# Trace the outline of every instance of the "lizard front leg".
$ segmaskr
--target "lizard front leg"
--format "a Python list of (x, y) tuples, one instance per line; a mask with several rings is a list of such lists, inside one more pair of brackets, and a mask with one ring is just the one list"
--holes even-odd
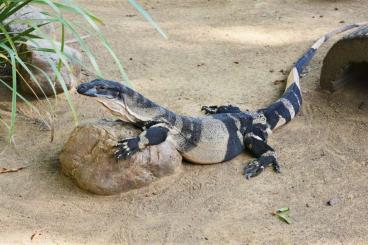
[(161, 143), (165, 141), (168, 135), (169, 130), (165, 125), (161, 124), (157, 124), (149, 128), (136, 137), (126, 139), (118, 141), (117, 148), (115, 152), (115, 157), (118, 159), (125, 159), (131, 156), (137, 152), (151, 145), (156, 145)]
[(275, 171), (279, 173), (281, 169), (276, 157), (276, 153), (273, 148), (268, 145), (267, 142), (260, 137), (252, 133), (248, 133), (250, 134), (245, 135), (244, 140), (245, 146), (258, 158), (249, 162), (249, 163), (244, 169), (244, 174), (247, 179), (254, 177), (260, 174), (267, 166), (272, 165)]
[(227, 106), (202, 106), (201, 110), (204, 111), (205, 114), (211, 114), (228, 113), (240, 113), (241, 111), (239, 107), (234, 106), (230, 105), (225, 105)]

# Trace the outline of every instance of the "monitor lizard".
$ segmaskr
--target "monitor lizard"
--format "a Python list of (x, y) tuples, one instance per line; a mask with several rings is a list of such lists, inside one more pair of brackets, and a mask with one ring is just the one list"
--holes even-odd
[(286, 87), (282, 96), (268, 107), (253, 112), (241, 111), (239, 107), (230, 105), (216, 106), (203, 106), (202, 110), (208, 115), (199, 117), (179, 115), (153, 102), (134, 90), (118, 82), (102, 79), (98, 79), (85, 83), (80, 84), (77, 89), (78, 94), (95, 97), (116, 116), (122, 120), (143, 128), (143, 132), (136, 137), (119, 140), (116, 146), (115, 158), (120, 159), (127, 158), (150, 145), (156, 145), (169, 140), (186, 160), (194, 163), (205, 164), (217, 163), (230, 160), (237, 156), (247, 148), (256, 158), (250, 161), (244, 169), (244, 174), (247, 179), (258, 175), (270, 164), (277, 173), (281, 170), (275, 151), (266, 141), (273, 130), (291, 121), (301, 109), (302, 99), (300, 84), (300, 75), (315, 54), (317, 49), (332, 36), (359, 26), (361, 24), (350, 24), (339, 28), (326, 34), (316, 41), (297, 61), (292, 68), (287, 79)]

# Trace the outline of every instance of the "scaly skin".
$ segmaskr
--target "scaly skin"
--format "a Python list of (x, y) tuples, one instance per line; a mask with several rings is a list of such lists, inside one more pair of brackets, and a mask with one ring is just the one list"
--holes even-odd
[(164, 108), (146, 98), (137, 92), (117, 82), (105, 80), (96, 80), (79, 85), (77, 92), (84, 95), (95, 97), (115, 115), (120, 119), (134, 124), (141, 127), (143, 131), (139, 136), (128, 139), (123, 139), (118, 142), (115, 154), (117, 159), (126, 158), (150, 145), (156, 145), (168, 140), (172, 142), (185, 159), (194, 163), (207, 164), (228, 161), (247, 149), (257, 158), (251, 161), (244, 169), (244, 175), (248, 178), (258, 175), (269, 165), (273, 165), (275, 172), (281, 172), (274, 149), (266, 143), (273, 130), (291, 121), (301, 109), (302, 99), (299, 81), (301, 73), (314, 55), (317, 49), (333, 35), (359, 26), (354, 24), (345, 26), (327, 34), (318, 40), (296, 63), (289, 75), (285, 91), (281, 98), (266, 108), (253, 112), (243, 112), (237, 107), (229, 105), (225, 106), (205, 106), (201, 109), (208, 115), (201, 117), (192, 117), (179, 115)]

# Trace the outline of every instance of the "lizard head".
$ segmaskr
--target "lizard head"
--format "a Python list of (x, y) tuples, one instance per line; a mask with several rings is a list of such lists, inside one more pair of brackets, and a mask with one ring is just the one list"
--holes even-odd
[[(80, 84), (77, 88), (77, 93), (87, 96), (94, 97), (114, 115), (124, 121), (133, 122), (151, 120), (157, 111), (151, 108), (156, 106), (150, 101), (142, 98), (144, 97), (126, 86), (118, 82), (99, 79), (97, 79), (92, 81), (85, 83)], [(146, 103), (142, 103), (143, 99)]]
[(85, 83), (80, 84), (77, 88), (77, 92), (83, 95), (92, 97), (96, 97), (98, 102), (104, 106), (114, 115), (125, 121), (132, 121), (130, 114), (127, 110), (126, 100), (129, 100), (129, 96), (132, 90), (122, 84), (118, 82), (99, 79), (98, 79)]
[(77, 88), (77, 92), (80, 94), (93, 97), (97, 97), (105, 99), (110, 99), (114, 100), (115, 99), (120, 99), (121, 95), (126, 91), (127, 87), (126, 87), (120, 83), (112, 81), (96, 79), (92, 81), (85, 83), (80, 84)]

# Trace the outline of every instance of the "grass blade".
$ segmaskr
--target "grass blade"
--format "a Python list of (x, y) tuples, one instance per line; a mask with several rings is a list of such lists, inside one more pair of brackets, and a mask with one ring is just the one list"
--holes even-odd
[(281, 213), (276, 214), (276, 216), (282, 221), (288, 224), (291, 224), (292, 223), (290, 219), (287, 215), (288, 214)]
[(9, 132), (10, 128), (10, 127), (2, 118), (0, 114), (0, 123), (4, 124), (4, 125), (8, 130)]
[(49, 61), (49, 63), (53, 71), (57, 77), (57, 79), (59, 82), (63, 90), (64, 94), (66, 97), (68, 103), (71, 110), (74, 121), (77, 126), (78, 124), (78, 117), (71, 97), (68, 89), (66, 86), (66, 85), (65, 81), (60, 73), (55, 66), (52, 61)]
[[(66, 29), (70, 31), (72, 35), (76, 38), (78, 42), (81, 47), (85, 52), (98, 76), (102, 77), (102, 73), (93, 54), (93, 53), (90, 48), (86, 43), (81, 37), (72, 24), (67, 20), (66, 19), (55, 16), (49, 13), (44, 13), (56, 19), (59, 23), (64, 25)], [(49, 42), (54, 43), (47, 35), (41, 35), (41, 36), (49, 41)], [(55, 50), (58, 55), (61, 55), (59, 49)], [(65, 61), (64, 59), (64, 63), (65, 65)], [(40, 31), (43, 33), (41, 30)]]
[(26, 0), (24, 1), (13, 1), (6, 10), (1, 11), (0, 16), (0, 23), (3, 23), (7, 18), (15, 13), (28, 4), (34, 0)]
[[(60, 10), (65, 10), (69, 12), (79, 13), (79, 12), (80, 11), (84, 12), (88, 17), (98, 24), (104, 24), (102, 20), (90, 12), (86, 10), (83, 10), (79, 7), (79, 11), (78, 10), (75, 9), (75, 3), (70, 4), (66, 4), (59, 2), (52, 1), (38, 0), (34, 0), (34, 3), (50, 5), (50, 2), (56, 7)], [(55, 11), (58, 12), (60, 11)]]
[[(65, 26), (63, 23), (61, 26), (61, 44), (60, 51), (63, 55), (64, 52), (65, 38)], [(62, 66), (62, 61), (59, 57), (59, 59), (57, 63), (57, 69), (59, 73), (60, 73)], [(56, 80), (56, 76), (55, 79), (53, 80)]]
[(16, 114), (17, 110), (16, 109), (17, 97), (16, 95), (17, 87), (16, 64), (14, 54), (10, 54), (12, 69), (12, 85), (13, 89), (12, 93), (11, 118), (11, 122), (9, 132), (9, 143), (11, 143), (14, 132), (16, 118)]
[(28, 100), (20, 94), (10, 86), (2, 79), (0, 79), (0, 83), (1, 83), (6, 87), (12, 92), (14, 92), (15, 91), (17, 96), (23, 101), (32, 109), (40, 115), (41, 115), (40, 111)]
[(134, 0), (128, 0), (131, 5), (149, 22), (164, 38), (168, 39), (167, 35), (163, 32), (163, 31), (153, 19), (146, 10), (142, 9), (144, 8)]
[[(123, 80), (124, 81), (125, 81), (128, 86), (133, 87), (133, 86), (119, 58), (117, 57), (110, 44), (101, 32), (92, 32), (91, 30), (87, 29), (84, 30), (91, 36), (99, 38), (100, 41), (103, 45), (108, 51), (113, 59), (117, 65), (119, 69), (120, 74)], [(73, 24), (74, 29), (76, 29), (74, 26), (78, 27), (79, 28), (83, 28), (78, 24), (75, 23)]]

